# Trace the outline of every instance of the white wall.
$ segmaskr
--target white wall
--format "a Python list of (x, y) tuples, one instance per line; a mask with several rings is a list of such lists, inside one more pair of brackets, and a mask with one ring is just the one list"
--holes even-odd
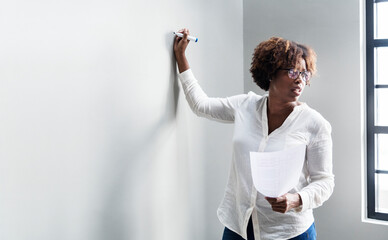
[(126, 1), (118, 0), (36, 1), (16, 0), (3, 3), (0, 9), (0, 152), (0, 238), (9, 240), (62, 239), (70, 240), (101, 239), (216, 239), (221, 237), (223, 228), (216, 217), (216, 209), (223, 195), (231, 156), (232, 125), (226, 125), (199, 118), (191, 112), (178, 83), (172, 49), (173, 39), (172, 31), (187, 27), (199, 38), (199, 43), (191, 43), (187, 53), (193, 70), (202, 86), (209, 96), (228, 96), (243, 92), (243, 66), (242, 1), (220, 1)]
[(353, 0), (338, 1), (334, 0), (319, 1), (311, 0), (294, 0), (284, 1), (278, 0), (266, 1), (244, 0), (244, 88), (245, 92), (252, 90), (258, 93), (263, 93), (252, 81), (249, 71), (252, 53), (257, 44), (273, 36), (279, 36), (309, 45), (316, 50), (318, 57), (318, 76), (312, 79), (311, 87), (306, 88), (301, 100), (320, 112), (332, 125), (334, 149), (333, 158), (336, 187), (332, 196), (324, 205), (314, 211), (319, 240), (345, 239), (362, 240), (368, 239), (379, 240), (387, 239), (388, 227), (362, 222), (361, 164), (363, 160), (362, 143), (363, 138), (362, 119), (364, 110), (362, 104), (363, 79), (361, 57), (360, 22), (361, 18), (359, 1)]

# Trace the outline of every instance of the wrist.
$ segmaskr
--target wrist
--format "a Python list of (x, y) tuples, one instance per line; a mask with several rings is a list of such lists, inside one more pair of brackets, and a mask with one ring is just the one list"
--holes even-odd
[(302, 197), (298, 194), (300, 193), (296, 193), (296, 194), (298, 201), (297, 207), (298, 207), (302, 205)]
[(177, 53), (179, 54), (175, 54), (177, 55), (175, 56), (177, 61), (182, 61), (186, 59), (185, 53)]
[(296, 207), (298, 207), (302, 205), (302, 200), (301, 196), (297, 193), (296, 194), (296, 200), (297, 198), (296, 204), (297, 202)]
[(189, 64), (185, 56), (182, 57), (184, 58), (180, 58), (178, 59), (177, 57), (177, 61), (179, 72), (180, 73), (181, 73), (185, 71), (190, 68), (189, 65)]

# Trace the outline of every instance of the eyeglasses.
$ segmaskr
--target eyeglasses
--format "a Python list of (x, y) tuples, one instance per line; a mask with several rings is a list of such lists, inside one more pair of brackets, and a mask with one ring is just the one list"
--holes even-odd
[(311, 72), (307, 71), (305, 71), (301, 72), (295, 69), (281, 69), (283, 70), (287, 70), (288, 72), (288, 74), (289, 78), (294, 79), (294, 80), (298, 78), (300, 74), (302, 76), (302, 80), (306, 83), (308, 84), (309, 81), (311, 76)]

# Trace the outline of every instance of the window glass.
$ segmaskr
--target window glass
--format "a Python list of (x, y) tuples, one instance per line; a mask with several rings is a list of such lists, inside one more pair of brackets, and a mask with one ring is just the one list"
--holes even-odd
[(384, 39), (388, 38), (388, 29), (387, 25), (388, 21), (388, 2), (380, 2), (375, 4), (374, 8), (375, 12), (374, 25), (375, 38), (378, 39)]
[(388, 213), (388, 174), (375, 174), (376, 178), (376, 205), (375, 203), (376, 212), (387, 213)]
[[(377, 47), (379, 48), (375, 48), (375, 84), (388, 84), (388, 47)], [(386, 28), (388, 29), (388, 23)]]
[[(375, 163), (376, 169), (381, 170), (388, 170), (388, 134), (376, 134), (375, 141), (375, 147), (376, 145), (375, 152), (375, 159), (376, 159)], [(387, 201), (388, 203), (388, 198)]]
[(379, 126), (388, 126), (388, 88), (376, 88), (375, 91), (375, 124)]

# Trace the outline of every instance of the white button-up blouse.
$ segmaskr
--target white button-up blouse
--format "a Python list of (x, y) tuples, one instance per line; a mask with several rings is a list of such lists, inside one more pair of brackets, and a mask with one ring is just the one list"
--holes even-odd
[[(268, 134), (267, 111), (267, 95), (259, 96), (253, 92), (224, 98), (213, 98), (206, 95), (198, 83), (191, 70), (189, 69), (178, 75), (188, 103), (195, 114), (199, 116), (225, 123), (234, 123), (233, 150), (232, 162), (223, 200), (221, 202), (217, 211), (218, 218), (223, 225), (247, 239), (246, 231), (249, 219), (252, 215), (255, 240), (275, 240), (289, 239), (299, 235), (306, 231), (314, 221), (312, 209), (320, 206), (331, 196), (334, 186), (334, 176), (332, 170), (332, 150), (331, 125), (319, 113), (303, 103), (295, 108), (279, 128)], [(277, 151), (301, 144), (306, 144), (306, 156), (298, 185), (288, 192), (301, 194), (302, 205), (285, 213), (279, 213), (272, 210), (271, 206), (255, 188), (252, 179), (250, 161), (250, 151)]]

